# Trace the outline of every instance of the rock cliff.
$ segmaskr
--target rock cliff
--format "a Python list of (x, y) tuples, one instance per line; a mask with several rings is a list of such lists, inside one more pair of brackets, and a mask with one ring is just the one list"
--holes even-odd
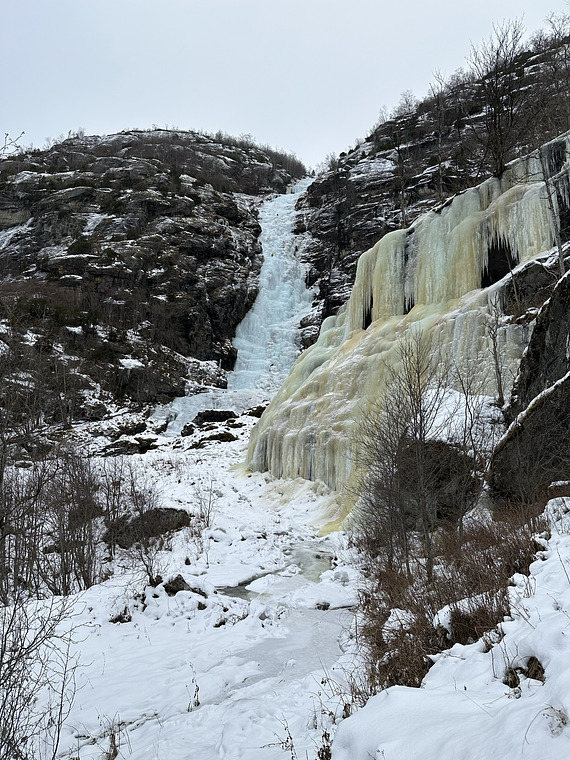
[[(101, 388), (113, 396), (144, 402), (163, 401), (184, 393), (186, 380), (224, 384), (224, 370), (231, 369), (236, 356), (231, 344), (235, 329), (255, 299), (261, 259), (257, 202), (269, 193), (285, 191), (288, 184), (304, 173), (303, 165), (292, 156), (258, 148), (248, 140), (177, 131), (130, 131), (103, 137), (74, 136), (46, 150), (24, 153), (0, 160), (0, 296), (5, 344), (34, 344), (36, 355), (47, 361), (53, 374), (54, 361), (65, 367), (85, 394)], [(93, 414), (78, 397), (73, 414)]]
[[(570, 279), (568, 273), (557, 284), (539, 312), (527, 347), (522, 358), (511, 401), (505, 412), (510, 428), (494, 450), (489, 477), (493, 497), (499, 505), (513, 501), (531, 503), (545, 497), (551, 484), (560, 481), (568, 482), (570, 477)], [(566, 483), (563, 493), (569, 491)]]

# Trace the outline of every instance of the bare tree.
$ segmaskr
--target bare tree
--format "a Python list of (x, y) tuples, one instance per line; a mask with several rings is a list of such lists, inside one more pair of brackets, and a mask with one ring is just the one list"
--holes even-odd
[(3, 143), (0, 144), (0, 156), (4, 156), (18, 151), (20, 150), (20, 141), (26, 132), (22, 131), (18, 136), (14, 138), (10, 136), (10, 134), (6, 132), (4, 135)]
[(65, 596), (90, 587), (100, 578), (100, 557), (96, 547), (102, 531), (95, 520), (103, 514), (98, 499), (100, 480), (88, 455), (64, 448), (57, 452), (53, 474), (44, 490), (44, 509), (46, 528), (46, 543), (38, 559), (40, 577), (52, 593)]
[(501, 311), (495, 299), (490, 305), (489, 316), (487, 322), (487, 333), (490, 340), (497, 393), (496, 402), (498, 407), (503, 408), (505, 401), (503, 383), (503, 366), (502, 357), (498, 341), (501, 315)]
[(443, 182), (443, 167), (445, 159), (443, 148), (443, 136), (445, 124), (445, 114), (447, 102), (447, 93), (448, 87), (445, 79), (441, 72), (437, 71), (434, 74), (435, 82), (430, 84), (430, 91), (432, 96), (436, 119), (437, 151), (438, 178), (437, 183), (437, 198), (440, 203), (444, 201)]
[(522, 77), (524, 72), (520, 65), (520, 57), (524, 50), (522, 42), (525, 29), (521, 20), (517, 19), (494, 26), (492, 36), (478, 47), (473, 44), (468, 62), (477, 80), (484, 111), (482, 118), (474, 117), (471, 121), (473, 132), (490, 158), (493, 175), (500, 176), (508, 163), (514, 156), (515, 150), (523, 144), (530, 132), (534, 117), (540, 108), (535, 90), (525, 87)]
[(556, 207), (556, 191), (555, 186), (556, 176), (552, 176), (550, 172), (544, 146), (538, 147), (538, 152), (544, 181), (548, 207), (554, 235), (555, 243), (558, 253), (559, 273), (561, 277), (565, 274), (565, 264), (562, 240), (560, 226), (560, 219)]
[(370, 471), (363, 485), (363, 495), (357, 516), (357, 524), (365, 535), (370, 529), (373, 536), (385, 535), (387, 539), (387, 562), (392, 567), (397, 556), (403, 558), (408, 575), (410, 571), (409, 532), (417, 527), (421, 536), (427, 576), (432, 577), (434, 555), (432, 533), (436, 523), (437, 505), (434, 496), (435, 481), (439, 476), (434, 468), (434, 452), (431, 443), (441, 432), (440, 412), (446, 401), (446, 388), (448, 373), (439, 353), (427, 335), (418, 330), (403, 339), (398, 349), (397, 368), (386, 367), (388, 393), (382, 401), (378, 416), (368, 424), (363, 449), (365, 453), (365, 466)]
[(533, 36), (534, 48), (540, 57), (539, 84), (545, 95), (546, 106), (537, 125), (543, 141), (545, 133), (554, 136), (570, 129), (570, 16), (564, 13), (552, 13), (547, 18), (547, 26), (545, 30), (541, 30)]

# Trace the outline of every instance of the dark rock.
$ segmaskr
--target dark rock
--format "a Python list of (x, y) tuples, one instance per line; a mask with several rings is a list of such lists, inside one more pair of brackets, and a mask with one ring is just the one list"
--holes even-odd
[(570, 376), (552, 385), (547, 391), (537, 395), (511, 425), (507, 433), (496, 446), (492, 456), (488, 476), (491, 495), (497, 508), (509, 507), (514, 504), (536, 504), (546, 500), (551, 483), (561, 480), (567, 480), (570, 469)]
[(145, 432), (146, 428), (146, 423), (144, 420), (128, 418), (127, 419), (119, 421), (116, 427), (116, 437), (118, 438), (122, 436), (133, 436)]
[(136, 542), (160, 536), (170, 532), (177, 531), (189, 526), (191, 522), (191, 518), (187, 511), (170, 508), (151, 508), (143, 513), (130, 518), (127, 514), (107, 524), (107, 529), (103, 539), (106, 543), (112, 542), (127, 550)]
[(109, 407), (100, 401), (93, 400), (93, 401), (90, 400), (83, 403), (82, 408), (82, 418), (88, 421), (98, 421), (102, 420), (109, 415)]
[(558, 274), (558, 263), (538, 261), (530, 261), (507, 279), (501, 292), (502, 309), (504, 314), (520, 317), (533, 308), (540, 308), (551, 294), (557, 282)]
[(523, 672), (526, 677), (543, 682), (545, 681), (545, 668), (538, 659), (534, 656), (530, 656), (527, 662), (527, 665)]
[[(302, 165), (243, 141), (173, 130), (133, 131), (102, 137), (74, 137), (50, 148), (1, 161), (0, 229), (14, 229), (0, 256), (0, 300), (16, 297), (23, 334), (27, 328), (63, 346), (64, 353), (78, 358), (91, 386), (129, 403), (164, 403), (185, 393), (186, 380), (225, 387), (225, 371), (232, 369), (237, 354), (231, 343), (236, 328), (256, 298), (261, 260), (256, 196), (286, 189), (296, 175), (303, 176)], [(74, 404), (73, 415), (90, 420), (101, 412)]]
[(473, 475), (473, 462), (471, 458), (451, 444), (441, 440), (429, 440), (422, 443), (410, 440), (401, 443), (398, 453), (398, 478), (409, 526), (414, 527), (419, 517), (417, 510), (417, 449), (421, 446), (422, 455), (421, 459), (426, 481), (427, 501), (432, 507), (434, 520), (444, 521), (455, 520), (460, 513), (464, 514), (471, 508), (480, 489), (480, 480)]
[(231, 442), (239, 439), (234, 435), (228, 431), (222, 431), (222, 432), (213, 434), (201, 439), (192, 445), (191, 448), (195, 449), (199, 449), (203, 448), (210, 442)]
[(504, 412), (510, 427), (493, 452), (489, 474), (491, 494), (497, 506), (507, 505), (512, 502), (532, 503), (546, 499), (551, 482), (567, 480), (570, 467), (570, 357), (568, 350), (570, 343), (570, 278), (566, 276), (559, 281), (539, 313), (514, 386), (511, 403)]
[(180, 434), (183, 438), (190, 435), (196, 430), (196, 426), (194, 424), (190, 423), (186, 423), (183, 427)]
[(253, 417), (260, 418), (267, 407), (264, 405), (260, 405), (258, 406), (253, 408), (249, 410), (248, 409), (247, 415)]
[(100, 453), (104, 456), (130, 456), (142, 453), (139, 444), (135, 440), (129, 439), (120, 439), (107, 446), (105, 446)]
[(237, 417), (236, 413), (230, 410), (204, 410), (196, 415), (192, 421), (198, 427), (210, 422), (222, 422), (230, 419), (234, 419)]
[(164, 583), (164, 589), (168, 596), (174, 596), (180, 591), (191, 591), (191, 587), (189, 585), (180, 574), (174, 578)]
[(552, 291), (548, 300), (538, 314), (530, 340), (520, 365), (519, 372), (513, 389), (512, 400), (507, 411), (508, 420), (512, 421), (541, 392), (565, 376), (570, 369), (570, 354), (568, 350), (570, 343), (570, 280), (568, 276), (557, 283), (550, 272), (551, 279), (556, 286)]
[(156, 436), (151, 434), (145, 435), (138, 435), (134, 437), (139, 447), (140, 454), (143, 454), (150, 450), (156, 449), (158, 440)]

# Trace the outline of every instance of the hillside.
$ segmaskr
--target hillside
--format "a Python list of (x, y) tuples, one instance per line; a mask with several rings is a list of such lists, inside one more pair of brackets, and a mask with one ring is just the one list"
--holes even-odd
[[(296, 158), (223, 135), (158, 130), (125, 132), (103, 137), (74, 136), (47, 149), (9, 156), (0, 161), (0, 304), (5, 355), (34, 378), (44, 420), (55, 423), (103, 417), (114, 402), (153, 403), (184, 395), (187, 382), (223, 385), (237, 353), (231, 344), (235, 329), (255, 299), (261, 260), (257, 208), (259, 200), (273, 192), (284, 193), (289, 183), (306, 172)], [(64, 402), (58, 399), (65, 381)]]
[(567, 20), (560, 19), (546, 32), (537, 33), (530, 44), (521, 42), (521, 22), (508, 22), (497, 28), (489, 41), (468, 56), (468, 67), (449, 76), (436, 75), (427, 96), (418, 99), (409, 91), (402, 93), (400, 102), (389, 115), (384, 112), (365, 138), (337, 157), (328, 156), (324, 172), (315, 179), (302, 203), (298, 229), (310, 234), (305, 256), (311, 267), (309, 282), (318, 286), (321, 319), (334, 314), (349, 298), (359, 257), (387, 233), (411, 225), (416, 218), (492, 175), (500, 176), (507, 162), (519, 158), (570, 128), (568, 88), (570, 69), (567, 46), (569, 29)]

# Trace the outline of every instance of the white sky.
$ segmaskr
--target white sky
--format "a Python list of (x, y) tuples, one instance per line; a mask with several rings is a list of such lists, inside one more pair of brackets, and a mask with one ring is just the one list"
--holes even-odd
[(88, 134), (113, 132), (132, 127), (171, 126), (187, 129), (222, 130), (231, 134), (251, 133), (258, 141), (294, 152), (309, 165), (317, 165), (329, 152), (342, 152), (368, 133), (383, 105), (392, 108), (407, 88), (423, 97), (436, 69), (447, 75), (464, 66), (471, 44), (489, 36), (493, 23), (522, 16), (529, 32), (541, 27), (548, 12), (570, 9), (562, 0), (544, 6), (541, 0), (434, 0), (428, 1), (366, 0), (0, 0), (0, 131), (15, 135), (25, 129), (24, 145), (43, 146), (46, 140), (83, 126)]

